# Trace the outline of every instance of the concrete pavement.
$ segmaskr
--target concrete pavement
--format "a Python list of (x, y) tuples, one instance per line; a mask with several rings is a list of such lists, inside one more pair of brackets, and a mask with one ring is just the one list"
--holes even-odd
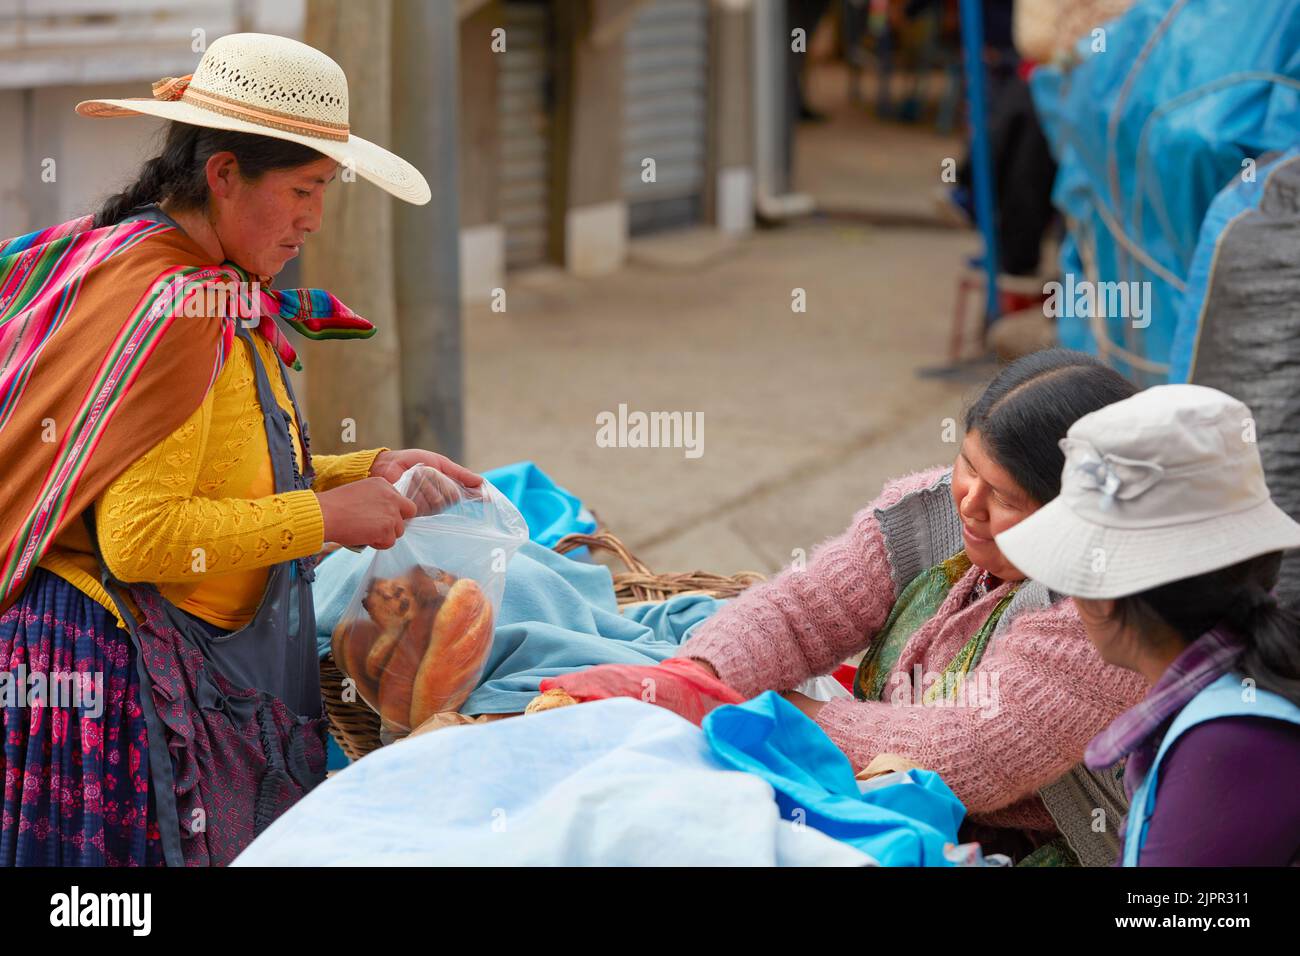
[[(979, 244), (972, 233), (811, 221), (768, 230), (696, 258), (637, 254), (618, 274), (579, 280), (549, 268), (510, 275), (504, 314), (477, 306), (465, 312), (467, 464), (478, 469), (530, 458), (583, 500), (656, 571), (773, 572), (847, 526), (852, 514), (871, 500), (888, 477), (952, 459), (956, 452), (946, 420), (957, 420), (978, 385), (916, 376), (916, 368), (944, 363), (956, 277)], [(918, 163), (958, 149), (927, 131), (893, 127), (875, 138), (861, 114), (843, 113), (798, 144), (811, 191), (848, 205), (857, 178), (863, 206), (884, 195), (895, 208), (924, 216), (924, 192), (938, 184), (938, 171), (917, 170)], [(700, 413), (704, 425), (698, 458), (681, 448), (599, 447), (598, 415), (618, 412), (621, 403), (630, 411)], [(874, 150), (866, 167), (886, 170), (884, 187), (842, 154)], [(807, 311), (791, 310), (802, 288)]]

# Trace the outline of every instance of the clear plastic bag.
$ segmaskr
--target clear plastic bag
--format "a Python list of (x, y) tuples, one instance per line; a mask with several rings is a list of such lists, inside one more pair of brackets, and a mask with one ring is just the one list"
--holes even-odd
[(477, 488), (467, 488), (433, 468), (418, 466), (407, 471), (394, 487), (417, 503), (419, 514), (406, 522), (404, 535), (388, 550), (365, 549), (370, 558), (368, 568), (332, 636), (332, 657), (344, 675), (354, 681), (360, 697), (381, 715), (385, 737), (397, 737), (438, 713), (457, 711), (476, 686), (491, 649), (494, 626), (504, 593), (506, 568), (515, 551), (528, 539), (528, 526), (513, 504), (486, 480)]

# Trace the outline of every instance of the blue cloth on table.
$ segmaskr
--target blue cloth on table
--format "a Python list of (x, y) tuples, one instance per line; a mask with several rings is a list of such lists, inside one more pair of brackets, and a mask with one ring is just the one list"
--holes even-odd
[(718, 707), (705, 717), (702, 729), (714, 753), (724, 765), (759, 776), (771, 784), (783, 819), (797, 821), (853, 846), (885, 865), (946, 866), (944, 844), (957, 842), (957, 830), (965, 814), (964, 806), (935, 772), (910, 770), (903, 782), (861, 791), (848, 758), (814, 721), (776, 693), (769, 691), (743, 704)]
[(867, 865), (871, 859), (850, 846), (779, 817), (771, 787), (755, 775), (733, 771), (718, 762), (698, 728), (667, 710), (631, 699), (613, 699), (485, 724), (443, 729), (382, 748), (326, 780), (276, 820), (239, 856), (234, 865), (537, 865), (670, 866)]
[(530, 460), (485, 471), (484, 476), (514, 504), (527, 523), (531, 539), (547, 547), (552, 547), (564, 536), (571, 533), (590, 533), (598, 527), (594, 517), (577, 497), (558, 485)]
[[(464, 714), (519, 713), (538, 692), (541, 679), (604, 663), (653, 664), (672, 656), (694, 626), (713, 614), (725, 601), (701, 595), (681, 595), (661, 603), (635, 605), (620, 614), (609, 570), (603, 566), (574, 561), (532, 541), (525, 543), (507, 565), (506, 586), (494, 636), (494, 644), (479, 685), (461, 709)], [(330, 637), (364, 577), (369, 557), (340, 549), (318, 565), (312, 591), (316, 607), (318, 648), (322, 657), (329, 651)]]

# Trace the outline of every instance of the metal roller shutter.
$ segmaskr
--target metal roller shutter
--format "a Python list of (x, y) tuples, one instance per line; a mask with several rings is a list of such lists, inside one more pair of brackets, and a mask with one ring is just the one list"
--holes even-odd
[[(623, 193), (629, 204), (629, 229), (634, 235), (697, 222), (702, 218), (706, 163), (708, 95), (708, 39), (709, 17), (707, 0), (656, 0), (639, 10), (626, 32), (623, 157)], [(643, 160), (655, 159), (656, 182), (642, 182)]]
[(500, 125), (499, 196), (501, 220), (505, 230), (505, 255), (507, 268), (542, 262), (547, 258), (549, 161), (551, 125), (550, 108), (553, 62), (550, 11), (546, 3), (508, 2), (503, 5), (503, 21), (506, 34), (506, 51), (501, 57), (498, 93)]

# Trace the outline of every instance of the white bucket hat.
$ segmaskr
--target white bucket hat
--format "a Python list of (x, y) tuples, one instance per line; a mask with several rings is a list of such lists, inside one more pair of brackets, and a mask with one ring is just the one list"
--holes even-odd
[(1060, 444), (1066, 455), (1060, 496), (995, 538), (1003, 554), (1023, 573), (1062, 594), (1086, 598), (1118, 598), (1225, 567), (1265, 553), (1300, 547), (1300, 526), (1271, 501), (1248, 407), (1216, 389), (1193, 385), (1156, 386), (1078, 419)]
[(162, 79), (153, 85), (153, 98), (97, 99), (77, 103), (77, 113), (95, 118), (148, 115), (198, 126), (262, 135), (306, 145), (344, 165), (399, 199), (421, 206), (430, 200), (427, 181), (411, 164), (378, 145), (350, 133), (347, 78), (338, 63), (319, 51), (292, 39), (267, 34), (241, 33), (220, 37), (211, 43), (191, 76)]

